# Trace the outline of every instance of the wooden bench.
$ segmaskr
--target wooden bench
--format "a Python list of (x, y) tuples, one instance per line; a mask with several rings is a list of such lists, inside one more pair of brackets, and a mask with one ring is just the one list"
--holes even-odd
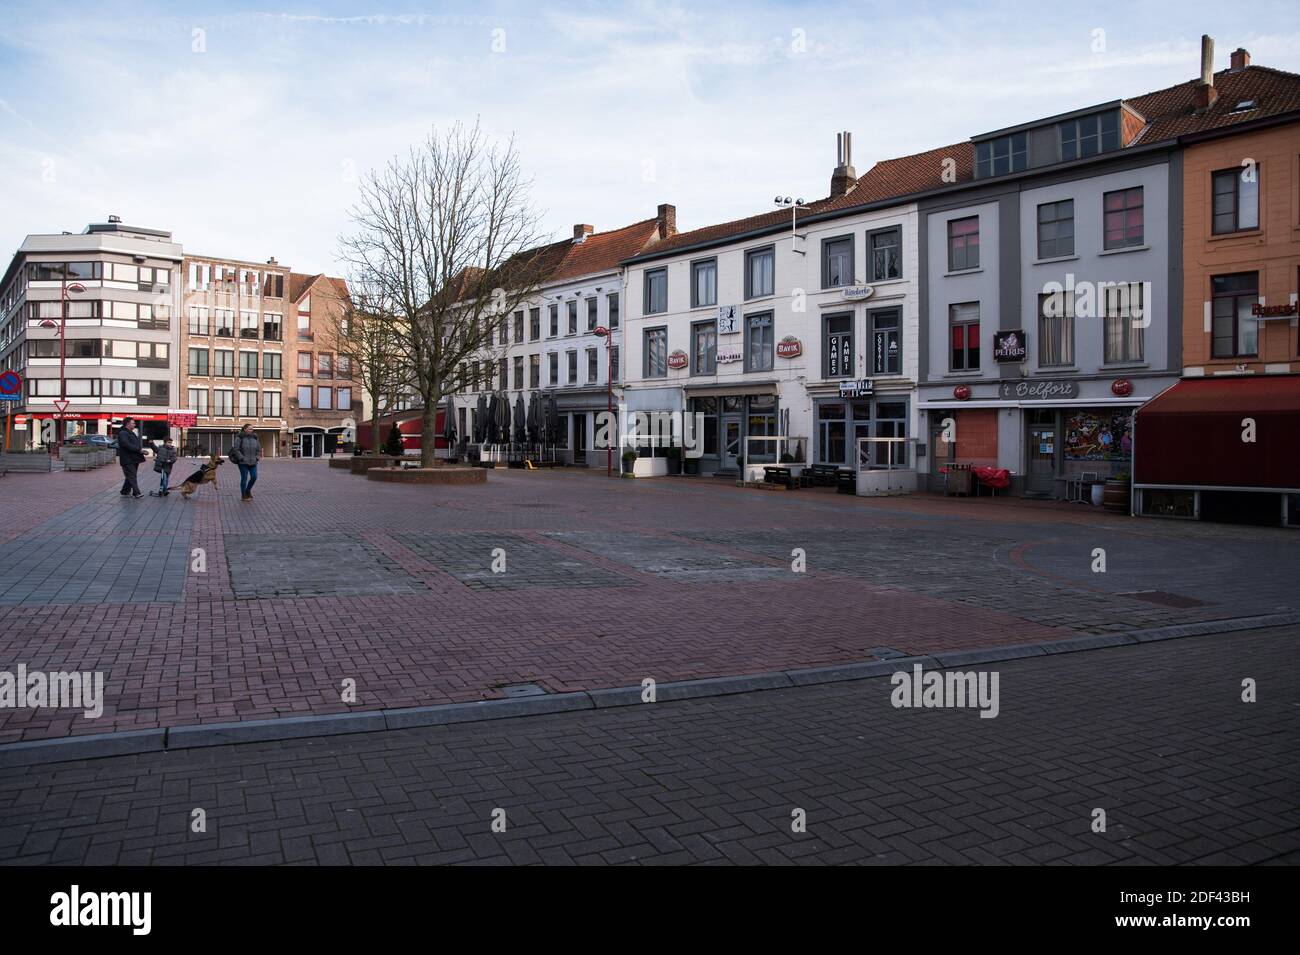
[(764, 467), (764, 479), (766, 483), (779, 483), (792, 490), (796, 487), (795, 479), (790, 467), (769, 465)]
[(839, 466), (828, 464), (813, 464), (806, 473), (811, 473), (811, 481), (813, 486), (836, 486), (838, 482), (838, 476)]

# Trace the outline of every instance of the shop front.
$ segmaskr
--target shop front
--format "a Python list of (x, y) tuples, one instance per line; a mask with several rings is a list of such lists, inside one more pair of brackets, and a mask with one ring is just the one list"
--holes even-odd
[[(736, 474), (745, 453), (745, 437), (773, 437), (779, 434), (779, 414), (781, 403), (775, 390), (732, 393), (716, 390), (705, 392), (690, 391), (686, 401), (686, 410), (698, 424), (699, 457), (687, 458), (687, 472), (705, 475), (719, 473)], [(777, 453), (774, 443), (769, 449), (756, 441), (751, 449), (751, 463), (774, 463)]]
[(872, 444), (861, 462), (858, 455), (859, 440), (869, 438), (908, 438), (909, 400), (907, 394), (885, 393), (874, 394), (859, 383), (855, 389), (842, 389), (839, 395), (813, 398), (813, 453), (814, 463), (850, 467), (857, 471), (860, 467), (907, 469), (914, 465), (907, 458), (908, 442), (896, 446), (891, 458), (890, 445), (880, 442)]

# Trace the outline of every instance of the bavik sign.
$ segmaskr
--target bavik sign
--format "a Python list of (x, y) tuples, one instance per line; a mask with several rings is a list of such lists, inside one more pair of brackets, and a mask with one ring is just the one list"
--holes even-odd
[(802, 345), (800, 340), (793, 336), (785, 336), (776, 346), (776, 353), (778, 357), (789, 359), (799, 357), (802, 353)]
[(667, 366), (671, 369), (682, 369), (688, 366), (689, 361), (689, 357), (685, 351), (679, 349), (672, 352), (667, 359)]

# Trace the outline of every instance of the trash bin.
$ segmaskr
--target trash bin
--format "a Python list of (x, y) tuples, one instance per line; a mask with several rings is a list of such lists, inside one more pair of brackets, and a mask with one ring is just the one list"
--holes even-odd
[(853, 469), (843, 468), (837, 472), (837, 492), (844, 494), (856, 494), (856, 473)]

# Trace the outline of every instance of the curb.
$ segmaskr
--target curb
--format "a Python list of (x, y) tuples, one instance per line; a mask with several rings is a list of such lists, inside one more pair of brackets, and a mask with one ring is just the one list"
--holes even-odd
[[(322, 737), (603, 709), (641, 704), (642, 686), (637, 686), (373, 711), (192, 725), (0, 744), (0, 768), (4, 768), (225, 745)], [(1300, 623), (1300, 611), (1216, 621), (1208, 621), (1141, 630), (1088, 635), (1034, 644), (1023, 644), (765, 673), (664, 683), (656, 685), (656, 702), (673, 702), (761, 691), (830, 684), (884, 677), (919, 666), (936, 669), (1040, 657), (1199, 636), (1255, 630)]]

